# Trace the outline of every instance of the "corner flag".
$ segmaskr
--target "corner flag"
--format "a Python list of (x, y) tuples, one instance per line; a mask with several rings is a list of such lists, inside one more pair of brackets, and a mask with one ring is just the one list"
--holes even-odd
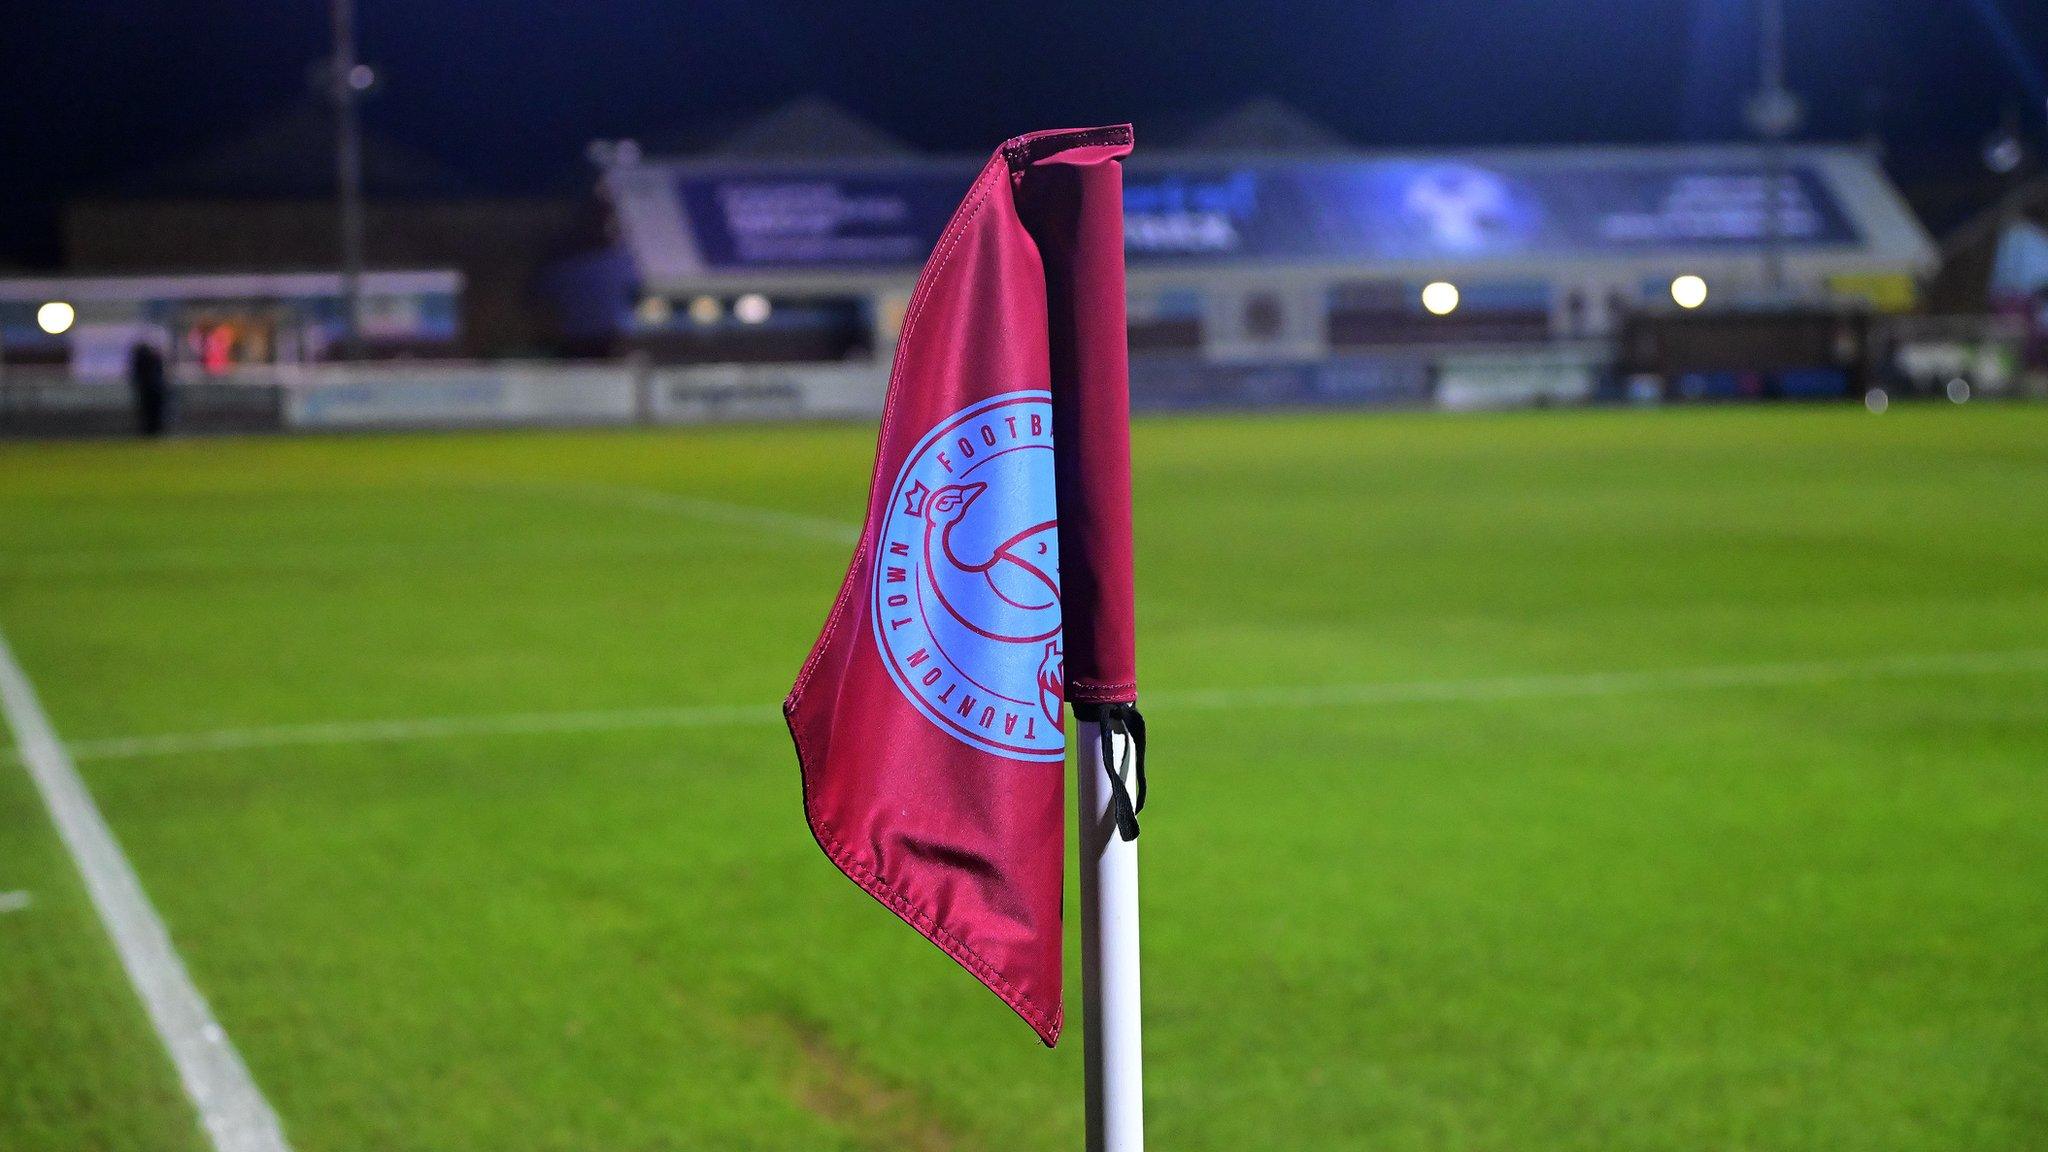
[(1102, 733), (1117, 830), (1135, 838), (1138, 800), (1107, 752), (1111, 733), (1143, 736), (1135, 710), (1128, 401), (1120, 160), (1132, 149), (1128, 125), (1027, 135), (1004, 143), (976, 178), (923, 268), (907, 309), (886, 399), (864, 532), (836, 601), (784, 708), (801, 763), (807, 820), (822, 849), (845, 874), (968, 969), (1054, 1045), (1063, 1024), (1061, 910), (1064, 863), (1065, 701)]

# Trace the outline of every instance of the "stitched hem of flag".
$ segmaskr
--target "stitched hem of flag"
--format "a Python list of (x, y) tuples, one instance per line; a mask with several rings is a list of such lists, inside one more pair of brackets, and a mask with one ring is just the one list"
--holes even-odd
[(1013, 172), (1019, 172), (1033, 164), (1064, 152), (1092, 146), (1130, 146), (1134, 141), (1133, 125), (1123, 124), (1081, 129), (1057, 129), (1028, 134), (1006, 141), (1000, 150)]
[(997, 969), (956, 936), (838, 846), (814, 823), (812, 833), (828, 857), (847, 877), (961, 965), (1022, 1018), (1048, 1047), (1055, 1047), (1063, 1026), (1063, 1008), (1048, 1011), (1004, 978)]
[(822, 852), (846, 877), (967, 970), (1031, 1026), (1046, 1047), (1055, 1047), (1063, 1028), (1063, 1005), (1055, 1005), (1050, 1011), (1003, 976), (998, 968), (981, 956), (968, 944), (888, 883), (841, 845), (828, 826), (811, 813), (807, 754), (795, 728), (794, 717), (786, 712), (792, 739), (798, 755), (807, 826)]
[(1121, 703), (1135, 703), (1137, 696), (1137, 682), (1099, 683), (1077, 681), (1066, 685), (1065, 697), (1069, 703), (1093, 703), (1098, 704)]

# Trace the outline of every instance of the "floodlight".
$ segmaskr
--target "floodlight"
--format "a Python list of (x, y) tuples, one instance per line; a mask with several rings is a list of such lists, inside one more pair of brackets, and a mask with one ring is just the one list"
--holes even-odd
[(643, 298), (636, 309), (636, 314), (641, 323), (653, 327), (665, 326), (669, 323), (673, 313), (672, 303), (667, 297), (660, 295), (650, 295)]
[(65, 333), (73, 326), (76, 318), (75, 308), (70, 303), (62, 301), (50, 301), (40, 306), (36, 316), (39, 327), (47, 334), (58, 335)]
[(752, 325), (764, 323), (771, 315), (772, 307), (767, 297), (758, 293), (749, 293), (738, 297), (734, 304), (734, 316), (743, 323)]

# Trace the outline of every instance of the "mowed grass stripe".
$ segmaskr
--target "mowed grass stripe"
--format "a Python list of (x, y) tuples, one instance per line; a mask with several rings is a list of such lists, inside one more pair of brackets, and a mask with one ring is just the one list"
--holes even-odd
[[(1523, 1152), (2047, 1148), (2048, 685), (2034, 669), (1785, 681), (1781, 665), (2033, 651), (2048, 627), (2048, 410), (1896, 407), (1881, 420), (1854, 409), (1552, 413), (1464, 419), (1338, 414), (1150, 420), (1136, 428), (1141, 650), (1161, 792), (1146, 831), (1148, 1117), (1154, 1142), (1191, 1152), (1512, 1147)], [(822, 862), (802, 823), (795, 770), (772, 710), (817, 632), (850, 545), (529, 483), (641, 488), (851, 524), (868, 489), (873, 428), (783, 428), (0, 447), (0, 614), (63, 731), (84, 738), (328, 724), (338, 718), (608, 715), (633, 702), (747, 703), (760, 721), (222, 749), (168, 763), (139, 755), (79, 762), (95, 796), (301, 1148), (845, 1150), (918, 1145), (1047, 1152), (1080, 1142), (1076, 1050), (1046, 1052), (967, 977)], [(100, 1107), (71, 1095), (100, 1048), (78, 1031), (0, 1030), (2, 1145), (49, 1147), (47, 1118)], [(78, 992), (61, 950), (0, 951), (0, 988)], [(28, 872), (38, 902), (0, 926), (43, 933), (63, 894)], [(1702, 682), (1643, 692), (1629, 678), (1664, 669)], [(1761, 665), (1780, 681), (1722, 688), (1727, 670)], [(126, 1128), (164, 1126), (139, 1103)]]

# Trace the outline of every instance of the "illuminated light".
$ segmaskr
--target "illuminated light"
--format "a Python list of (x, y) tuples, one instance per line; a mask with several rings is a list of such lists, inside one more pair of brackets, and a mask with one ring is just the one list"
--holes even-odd
[(717, 323), (723, 316), (723, 307), (717, 298), (707, 295), (701, 295), (694, 298), (688, 306), (688, 314), (691, 320), (699, 325), (707, 326)]
[(42, 331), (51, 335), (61, 335), (72, 327), (76, 318), (76, 312), (71, 304), (61, 301), (52, 301), (42, 304), (36, 313), (37, 322)]
[(200, 358), (203, 369), (210, 374), (225, 373), (233, 364), (237, 336), (233, 324), (223, 323), (205, 330), (202, 336)]
[(741, 296), (734, 302), (734, 316), (743, 323), (752, 325), (766, 322), (772, 311), (772, 306), (767, 297), (758, 293), (751, 293)]
[(1965, 379), (1958, 377), (1948, 381), (1945, 387), (1946, 396), (1953, 404), (1963, 404), (1968, 402), (1972, 395), (1972, 389), (1969, 383)]
[(651, 295), (642, 299), (636, 309), (636, 316), (643, 324), (655, 327), (664, 326), (669, 323), (673, 315), (673, 305), (667, 297), (656, 295)]
[(897, 339), (901, 333), (908, 306), (908, 296), (897, 293), (890, 293), (881, 300), (878, 309), (878, 331), (886, 339), (892, 341)]
[(1455, 285), (1445, 281), (1436, 281), (1428, 284), (1421, 291), (1421, 301), (1424, 308), (1433, 315), (1444, 316), (1453, 312), (1459, 306), (1460, 294)]
[(1880, 415), (1886, 412), (1890, 403), (1887, 392), (1880, 388), (1873, 388), (1866, 392), (1864, 399), (1865, 406), (1871, 413)]
[(347, 81), (350, 88), (358, 92), (368, 91), (376, 82), (376, 74), (371, 66), (359, 63), (353, 66), (347, 74)]
[(2026, 159), (2025, 146), (2017, 136), (2009, 132), (2002, 132), (1994, 137), (1985, 147), (1983, 159), (1987, 169), (1998, 175), (2008, 175), (2017, 169)]
[(1679, 307), (1686, 309), (1694, 309), (1699, 307), (1705, 302), (1708, 292), (1707, 284), (1701, 276), (1688, 274), (1675, 277), (1670, 284), (1670, 293), (1673, 300)]

